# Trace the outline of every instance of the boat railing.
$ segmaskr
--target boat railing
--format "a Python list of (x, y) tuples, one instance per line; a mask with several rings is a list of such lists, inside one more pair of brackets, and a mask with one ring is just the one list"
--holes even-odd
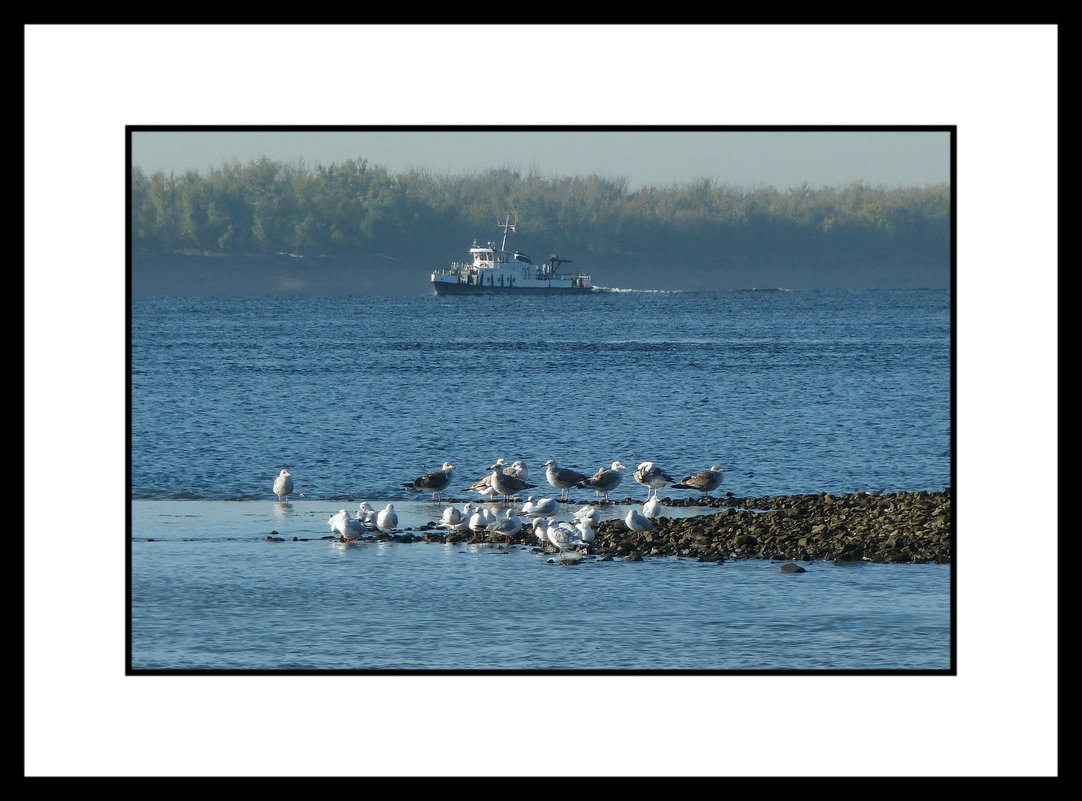
[(469, 270), (472, 266), (472, 264), (457, 262), (453, 262), (449, 269), (441, 269), (433, 271), (435, 274), (444, 275), (458, 275)]

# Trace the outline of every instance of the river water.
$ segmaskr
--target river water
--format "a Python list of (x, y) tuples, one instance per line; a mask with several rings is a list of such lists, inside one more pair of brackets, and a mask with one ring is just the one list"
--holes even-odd
[[(414, 297), (134, 298), (131, 317), (130, 668), (137, 671), (943, 671), (952, 668), (951, 565), (808, 564), (803, 574), (781, 574), (771, 562), (700, 563), (676, 558), (555, 565), (529, 548), (403, 543), (331, 544), (326, 519), (340, 508), (394, 502), (406, 527), (438, 519), (439, 506), (401, 484), (452, 460), (457, 497), (498, 458), (525, 460), (539, 494), (555, 494), (542, 477), (546, 459), (588, 473), (616, 459), (630, 466), (650, 458), (678, 478), (716, 463), (728, 468), (722, 490), (741, 496), (868, 490), (940, 490), (951, 485), (950, 294), (928, 291), (607, 292), (581, 298), (462, 298)], [(269, 488), (283, 466), (294, 472), (295, 494), (282, 505)], [(627, 478), (613, 498), (643, 498), (645, 490)]]

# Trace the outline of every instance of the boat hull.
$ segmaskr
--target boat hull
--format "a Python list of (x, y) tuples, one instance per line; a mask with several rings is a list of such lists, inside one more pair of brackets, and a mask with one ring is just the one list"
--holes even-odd
[(592, 293), (592, 287), (546, 287), (492, 286), (460, 283), (442, 282), (433, 282), (432, 286), (436, 295), (587, 295)]

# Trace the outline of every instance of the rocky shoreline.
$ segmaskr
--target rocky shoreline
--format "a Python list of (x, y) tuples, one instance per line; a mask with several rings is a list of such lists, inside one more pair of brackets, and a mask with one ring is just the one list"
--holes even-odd
[[(664, 506), (720, 508), (717, 512), (685, 517), (660, 517), (654, 521), (658, 532), (631, 532), (621, 520), (606, 520), (595, 526), (596, 537), (587, 552), (602, 559), (638, 560), (649, 557), (680, 557), (712, 562), (747, 559), (759, 560), (900, 563), (949, 563), (953, 557), (952, 495), (948, 489), (938, 492), (819, 494), (754, 498), (719, 498), (661, 499)], [(379, 535), (378, 539), (455, 543), (477, 541), (477, 534), (447, 533), (432, 522), (399, 534)], [(528, 523), (511, 539), (511, 543), (542, 548)], [(628, 498), (618, 503), (640, 504), (640, 500)], [(550, 544), (543, 549), (556, 553)]]

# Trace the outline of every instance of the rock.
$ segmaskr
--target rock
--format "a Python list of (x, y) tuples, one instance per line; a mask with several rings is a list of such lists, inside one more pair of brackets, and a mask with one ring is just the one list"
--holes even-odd
[(779, 572), (788, 573), (801, 573), (806, 572), (806, 569), (793, 562), (789, 562), (779, 567)]

